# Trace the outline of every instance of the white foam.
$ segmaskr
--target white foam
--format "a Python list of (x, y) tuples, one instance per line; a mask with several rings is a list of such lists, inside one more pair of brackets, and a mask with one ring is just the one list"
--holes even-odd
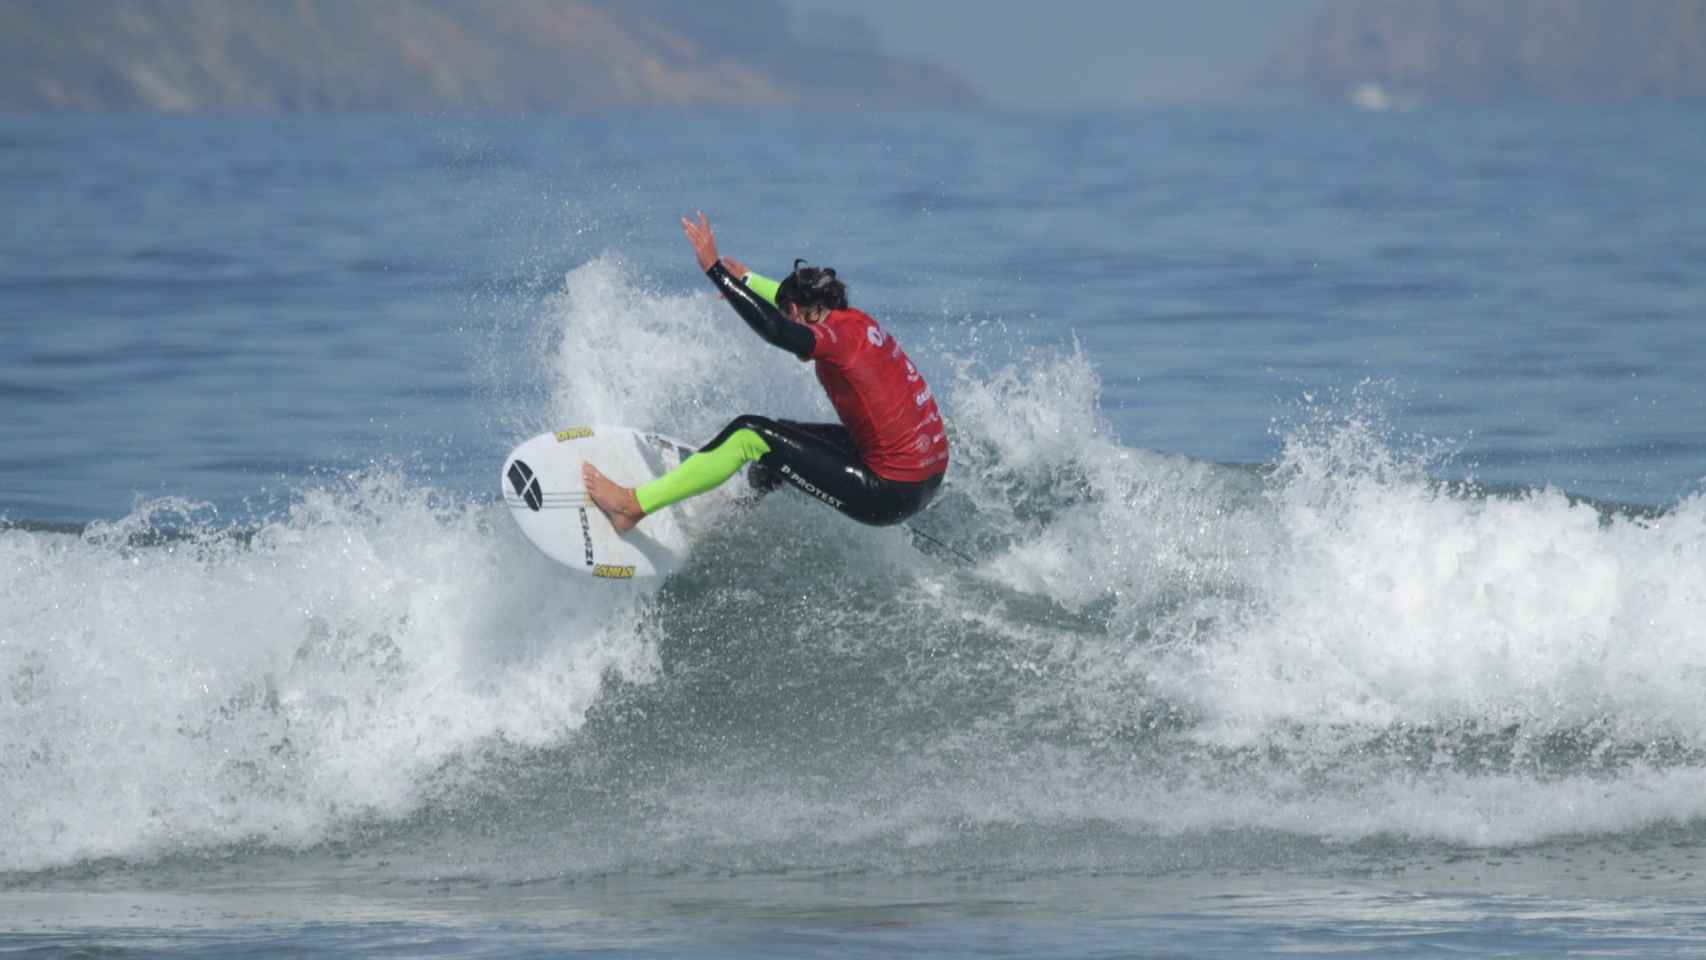
[(395, 816), (412, 808), (426, 774), (471, 745), (491, 737), (524, 744), (553, 742), (580, 725), (607, 669), (643, 679), (655, 664), (631, 598), (565, 585), (510, 527), (500, 505), (441, 507), (394, 474), (371, 473), (341, 488), (312, 490), (287, 518), (261, 529), (248, 546), (212, 535), (144, 549), (126, 546), (126, 535), (161, 522), (181, 504), (147, 504), (119, 524), (81, 536), (0, 531), (0, 580), (7, 584), (0, 624), (0, 739), (0, 869), (25, 869), (101, 856), (134, 856), (247, 838), (293, 845), (315, 841), (334, 825), (362, 816)]
[[(1698, 698), (1706, 672), (1706, 498), (1687, 499), (1659, 517), (1610, 519), (1552, 489), (1499, 499), (1450, 492), (1427, 478), (1434, 443), (1406, 456), (1357, 399), (1349, 411), (1294, 428), (1271, 478), (1122, 448), (1095, 415), (1095, 377), (1081, 356), (1034, 357), (1023, 369), (957, 387), (951, 412), (973, 453), (972, 474), (957, 480), (995, 506), (982, 519), (1007, 526), (1012, 545), (980, 566), (979, 575), (1105, 618), (1105, 637), (1065, 631), (1033, 642), (1072, 676), (1023, 693), (1030, 709), (1061, 713), (1089, 730), (1125, 737), (1153, 722), (1152, 710), (1188, 719), (1181, 738), (1212, 751), (1280, 751), (1244, 771), (1243, 789), (1135, 790), (1128, 801), (1192, 811), (1178, 818), (1136, 817), (1157, 826), (1275, 827), (1338, 838), (1396, 831), (1453, 842), (1500, 843), (1706, 816), (1705, 770), (1685, 758), (1706, 749), (1706, 720)], [(1435, 768), (1356, 766), (1370, 780), (1351, 791), (1303, 790), (1277, 802), (1289, 765), (1343, 769), (1362, 743), (1396, 732), (1419, 731), (1439, 754)], [(1652, 758), (1577, 775), (1541, 772), (1548, 738), (1588, 740), (1603, 752)], [(1502, 729), (1514, 759), (1472, 776), (1476, 735)], [(1097, 801), (1084, 815), (1120, 821), (1119, 803)], [(996, 452), (977, 461), (978, 441)], [(1125, 779), (1110, 770), (1103, 790)]]
[[(581, 725), (608, 671), (644, 682), (656, 667), (654, 624), (643, 612), (656, 583), (595, 584), (564, 577), (521, 538), (497, 501), (447, 504), (399, 470), (376, 470), (303, 489), (288, 515), (260, 529), (247, 544), (222, 534), (206, 510), (174, 499), (144, 503), (133, 514), (81, 537), (0, 529), (0, 870), (31, 869), (105, 856), (140, 857), (237, 841), (311, 845), (361, 817), (401, 817), (447, 785), (445, 765), (478, 764), (483, 743), (554, 744)], [(551, 403), (520, 417), (499, 397), (507, 427), (521, 432), (577, 423), (621, 423), (703, 438), (743, 411), (820, 419), (834, 416), (807, 367), (756, 339), (714, 296), (658, 294), (613, 256), (575, 268), (532, 317), (535, 356), (512, 358), (515, 375), (547, 378)], [(160, 527), (201, 532), (166, 545), (131, 547), (130, 539)], [(501, 358), (489, 357), (484, 375), (501, 384)]]
[[(1394, 832), (1458, 843), (1503, 844), (1706, 816), (1706, 772), (1684, 762), (1622, 762), (1598, 771), (1541, 772), (1542, 738), (1581, 731), (1638, 754), (1648, 742), (1706, 748), (1698, 691), (1706, 674), (1706, 501), (1696, 497), (1655, 519), (1610, 521), (1550, 490), (1511, 500), (1451, 496), (1360, 417), (1293, 432), (1273, 478), (1122, 446), (1098, 411), (1098, 384), (1088, 357), (1041, 352), (977, 373), (968, 357), (914, 355), (922, 366), (958, 365), (959, 376), (934, 378), (955, 447), (945, 501), (970, 503), (964, 535), (989, 543), (969, 581), (919, 561), (916, 589), (892, 597), (895, 636), (863, 637), (859, 613), (813, 622), (812, 638), (851, 661), (902, 643), (928, 649), (940, 624), (981, 638), (925, 684), (897, 672), (884, 694), (900, 704), (951, 692), (943, 685), (1015, 682), (1011, 713), (921, 732), (917, 766), (824, 801), (809, 782), (700, 786), (654, 800), (670, 837), (776, 843), (815, 834), (853, 845), (896, 834), (925, 847), (967, 826), (1111, 824), (1138, 832), (1273, 828), (1343, 841)], [(523, 541), (496, 501), (448, 505), (398, 471), (378, 470), (303, 490), (293, 509), (244, 544), (210, 531), (163, 546), (129, 547), (131, 534), (206, 518), (193, 505), (161, 500), (85, 537), (0, 530), (0, 870), (32, 869), (103, 856), (137, 857), (246, 839), (309, 845), (364, 817), (404, 817), (488, 744), (555, 745), (582, 724), (608, 671), (643, 682), (658, 668), (646, 586), (567, 582)], [(518, 434), (577, 423), (617, 422), (699, 439), (743, 411), (813, 419), (833, 417), (808, 368), (757, 340), (712, 296), (657, 294), (613, 257), (578, 267), (536, 315), (549, 403), (510, 425)], [(1392, 731), (1435, 729), (1439, 763), (1355, 762), (1357, 745)], [(1453, 729), (1509, 728), (1519, 763), (1471, 771)], [(856, 529), (862, 563), (901, 572), (890, 534)], [(1147, 735), (1180, 752), (1153, 767), (1110, 746)], [(765, 508), (791, 523), (845, 523), (792, 502)], [(1036, 595), (1077, 617), (1064, 625), (1019, 608)], [(1076, 739), (1055, 747), (1035, 742), (1063, 730)]]
[(1706, 504), (1696, 498), (1651, 521), (1618, 517), (1603, 525), (1596, 510), (1548, 490), (1513, 499), (1461, 498), (1417, 478), (1341, 467), (1322, 469), (1322, 447), (1290, 449), (1271, 499), (1277, 536), (1253, 546), (1241, 576), (1252, 597), (1238, 621), (1219, 624), (1212, 641), (1177, 651), (1157, 674), (1160, 686), (1212, 716), (1215, 736), (1234, 743), (1281, 724), (1338, 725), (1430, 724), (1468, 717), (1496, 723), (1518, 721), (1534, 732), (1606, 723), (1618, 738), (1677, 737), (1706, 744), (1706, 719), (1697, 708), (1700, 681), (1706, 677), (1706, 593), (1697, 582), (1706, 565)]
[(1099, 381), (1082, 352), (1033, 352), (991, 375), (963, 376), (953, 385), (951, 418), (960, 441), (952, 483), (978, 501), (982, 523), (1006, 530), (1012, 545), (982, 565), (985, 575), (1020, 590), (1043, 593), (1074, 608), (1099, 600), (1114, 600), (1133, 620), (1149, 616), (1156, 601), (1184, 590), (1197, 595), (1225, 581), (1227, 566), (1249, 538), (1263, 538), (1266, 520), (1240, 501), (1238, 487), (1249, 479), (1205, 463), (1122, 446), (1098, 411)]

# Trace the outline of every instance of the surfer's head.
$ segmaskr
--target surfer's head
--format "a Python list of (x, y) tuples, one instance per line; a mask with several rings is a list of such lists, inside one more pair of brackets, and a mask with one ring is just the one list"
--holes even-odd
[(779, 286), (776, 296), (776, 305), (786, 315), (793, 316), (792, 305), (807, 322), (813, 322), (829, 311), (844, 309), (848, 307), (845, 284), (837, 278), (834, 268), (806, 266), (804, 259), (795, 259), (793, 272)]

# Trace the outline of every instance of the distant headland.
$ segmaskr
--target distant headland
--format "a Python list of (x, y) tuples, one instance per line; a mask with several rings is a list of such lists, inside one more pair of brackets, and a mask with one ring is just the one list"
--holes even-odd
[(316, 111), (560, 111), (694, 105), (958, 108), (977, 105), (981, 99), (967, 83), (941, 68), (888, 57), (857, 41), (862, 23), (852, 16), (832, 19), (852, 31), (851, 39), (835, 29), (800, 30), (781, 0), (244, 0), (130, 0), (86, 3), (63, 0), (0, 0), (0, 111), (172, 111), (283, 112)]
[(1621, 102), (1643, 99), (1690, 99), (1706, 97), (1706, 0), (1327, 0), (1310, 26), (1255, 74), (1252, 91), (1345, 99), (1371, 110), (1430, 102), (1552, 101)]

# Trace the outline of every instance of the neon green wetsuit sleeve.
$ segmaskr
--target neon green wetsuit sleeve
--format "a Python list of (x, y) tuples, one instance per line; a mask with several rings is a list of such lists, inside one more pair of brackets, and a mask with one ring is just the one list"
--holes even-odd
[(780, 284), (779, 282), (750, 271), (743, 280), (746, 287), (773, 306), (777, 306), (776, 297)]
[(680, 501), (706, 492), (724, 483), (747, 462), (754, 461), (769, 453), (770, 449), (762, 437), (752, 429), (739, 429), (730, 434), (725, 441), (714, 448), (691, 455), (674, 470), (635, 489), (635, 496), (642, 510), (647, 514)]

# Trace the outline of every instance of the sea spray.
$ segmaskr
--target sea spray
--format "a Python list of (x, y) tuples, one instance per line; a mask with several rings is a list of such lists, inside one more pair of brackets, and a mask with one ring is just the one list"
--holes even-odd
[[(390, 469), (302, 486), (289, 512), (250, 532), (159, 518), (153, 506), (91, 536), (0, 530), (1, 826), (10, 871), (249, 845), (356, 851), (385, 876), (515, 879), (676, 870), (1147, 869), (1278, 862), (1328, 843), (1518, 844), (1697, 820), (1706, 814), (1706, 739), (1698, 720), (1706, 506), (1696, 497), (1654, 516), (1609, 515), (1551, 490), (1496, 496), (1443, 484), (1358, 409), (1286, 431), (1283, 455), (1267, 467), (1213, 464), (1125, 446), (1099, 414), (1094, 358), (1071, 348), (993, 357), (939, 329), (919, 358), (944, 402), (955, 459), (941, 497), (922, 519), (975, 556), (973, 565), (948, 564), (911, 550), (902, 531), (859, 528), (786, 491), (738, 508), (704, 537), (681, 573), (659, 584), (571, 584), (514, 531), (495, 495), (459, 501)], [(657, 293), (614, 258), (579, 267), (536, 310), (544, 357), (515, 360), (545, 382), (530, 405), (501, 405), (516, 434), (599, 419), (707, 435), (738, 412), (828, 418), (809, 369), (756, 341), (711, 297)]]
[(653, 291), (650, 280), (634, 274), (619, 258), (605, 256), (573, 269), (538, 308), (538, 322), (555, 337), (552, 367), (548, 375), (553, 386), (551, 403), (529, 426), (534, 432), (560, 425), (598, 423), (660, 430), (686, 439), (709, 438), (729, 420), (746, 412), (808, 420), (834, 420), (834, 414), (807, 365), (759, 340), (708, 288), (698, 293), (668, 294)]

